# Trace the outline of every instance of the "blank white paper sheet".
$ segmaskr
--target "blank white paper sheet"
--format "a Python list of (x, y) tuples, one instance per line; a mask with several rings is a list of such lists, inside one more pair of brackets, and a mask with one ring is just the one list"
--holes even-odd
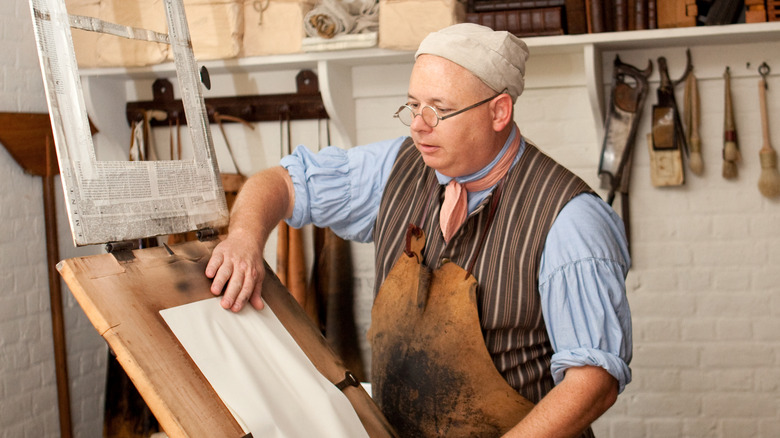
[(267, 305), (261, 312), (247, 306), (238, 314), (221, 308), (218, 297), (163, 310), (159, 313), (228, 408), (233, 412), (239, 424), (256, 438), (297, 437), (368, 437), (366, 432), (348, 399), (317, 370)]

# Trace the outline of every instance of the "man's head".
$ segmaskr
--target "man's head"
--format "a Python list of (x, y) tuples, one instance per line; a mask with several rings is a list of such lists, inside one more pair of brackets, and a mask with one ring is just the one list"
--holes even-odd
[[(522, 91), (527, 49), (524, 43), (512, 35), (473, 24), (459, 24), (431, 34), (421, 43), (410, 79), (407, 105), (398, 112), (407, 111), (401, 119), (410, 126), (412, 139), (427, 165), (450, 177), (470, 175), (486, 166), (495, 158), (507, 139), (513, 125), (513, 105), (516, 98)], [(409, 114), (428, 114), (427, 117), (416, 117)], [(439, 117), (430, 117), (433, 110)]]
[(514, 103), (524, 88), (525, 65), (529, 55), (527, 45), (513, 34), (503, 31), (495, 31), (487, 27), (471, 23), (464, 23), (451, 26), (429, 34), (421, 43), (414, 58), (424, 54), (437, 55), (465, 68), (496, 92), (506, 89)]

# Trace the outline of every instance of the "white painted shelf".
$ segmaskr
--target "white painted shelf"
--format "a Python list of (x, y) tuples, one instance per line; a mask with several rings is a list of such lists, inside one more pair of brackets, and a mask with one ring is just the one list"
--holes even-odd
[[(593, 47), (600, 51), (675, 46), (712, 45), (768, 41), (780, 39), (780, 22), (769, 22), (765, 23), (739, 24), (728, 25), (630, 31), (589, 34), (534, 37), (524, 38), (532, 54), (549, 54), (563, 52), (574, 53)], [(347, 66), (371, 64), (387, 64), (411, 62), (413, 58), (413, 51), (398, 51), (375, 48), (363, 49), (251, 57), (225, 60), (204, 61), (200, 63), (215, 73), (265, 71), (310, 68), (316, 68), (321, 63), (334, 63)], [(175, 69), (172, 62), (148, 67), (128, 68), (97, 68), (81, 70), (82, 76), (102, 76), (121, 77), (129, 79), (141, 79), (153, 77), (170, 77), (175, 75)]]
[[(603, 67), (602, 53), (609, 51), (667, 47), (717, 45), (768, 42), (780, 40), (780, 22), (769, 22), (715, 26), (644, 30), (590, 34), (535, 37), (524, 38), (532, 55), (564, 53), (583, 53), (590, 100), (595, 120), (599, 125), (604, 113), (602, 73)], [(204, 61), (199, 64), (206, 66), (211, 74), (240, 74), (289, 70), (312, 69), (317, 71), (325, 105), (335, 127), (349, 143), (355, 144), (355, 127), (354, 100), (352, 94), (352, 67), (362, 65), (400, 64), (413, 62), (413, 52), (372, 48), (363, 49), (253, 57), (223, 60)], [(176, 73), (172, 62), (153, 66), (137, 68), (95, 68), (80, 71), (87, 92), (94, 100), (107, 97), (97, 95), (116, 89), (116, 81), (146, 80), (163, 77), (174, 77)]]

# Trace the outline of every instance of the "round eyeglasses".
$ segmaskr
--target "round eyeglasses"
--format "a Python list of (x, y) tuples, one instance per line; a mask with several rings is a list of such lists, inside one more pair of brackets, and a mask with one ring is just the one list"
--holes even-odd
[(414, 118), (420, 115), (425, 124), (432, 128), (437, 126), (440, 121), (445, 120), (489, 102), (502, 94), (503, 94), (507, 91), (503, 90), (495, 95), (467, 107), (444, 116), (440, 116), (435, 108), (429, 105), (423, 106), (419, 113), (415, 113), (413, 109), (407, 104), (400, 107), (392, 117), (399, 119), (405, 126), (411, 126)]

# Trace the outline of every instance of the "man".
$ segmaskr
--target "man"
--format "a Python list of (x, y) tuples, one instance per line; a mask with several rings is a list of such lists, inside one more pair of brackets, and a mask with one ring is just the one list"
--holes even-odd
[(523, 137), (513, 121), (514, 102), (523, 90), (527, 46), (513, 35), (472, 24), (458, 24), (429, 35), (420, 45), (409, 83), (408, 102), (394, 115), (411, 128), (410, 137), (349, 149), (328, 148), (315, 155), (300, 147), (280, 164), (249, 179), (234, 205), (228, 237), (215, 249), (206, 271), (224, 307), (238, 312), (246, 302), (261, 310), (262, 252), (271, 229), (284, 217), (295, 227), (311, 222), (330, 227), (342, 237), (376, 243), (376, 289), (371, 330), (373, 396), (390, 422), (404, 436), (591, 436), (590, 424), (606, 411), (630, 380), (631, 324), (624, 282), (630, 263), (621, 220), (578, 178), (549, 158)]

